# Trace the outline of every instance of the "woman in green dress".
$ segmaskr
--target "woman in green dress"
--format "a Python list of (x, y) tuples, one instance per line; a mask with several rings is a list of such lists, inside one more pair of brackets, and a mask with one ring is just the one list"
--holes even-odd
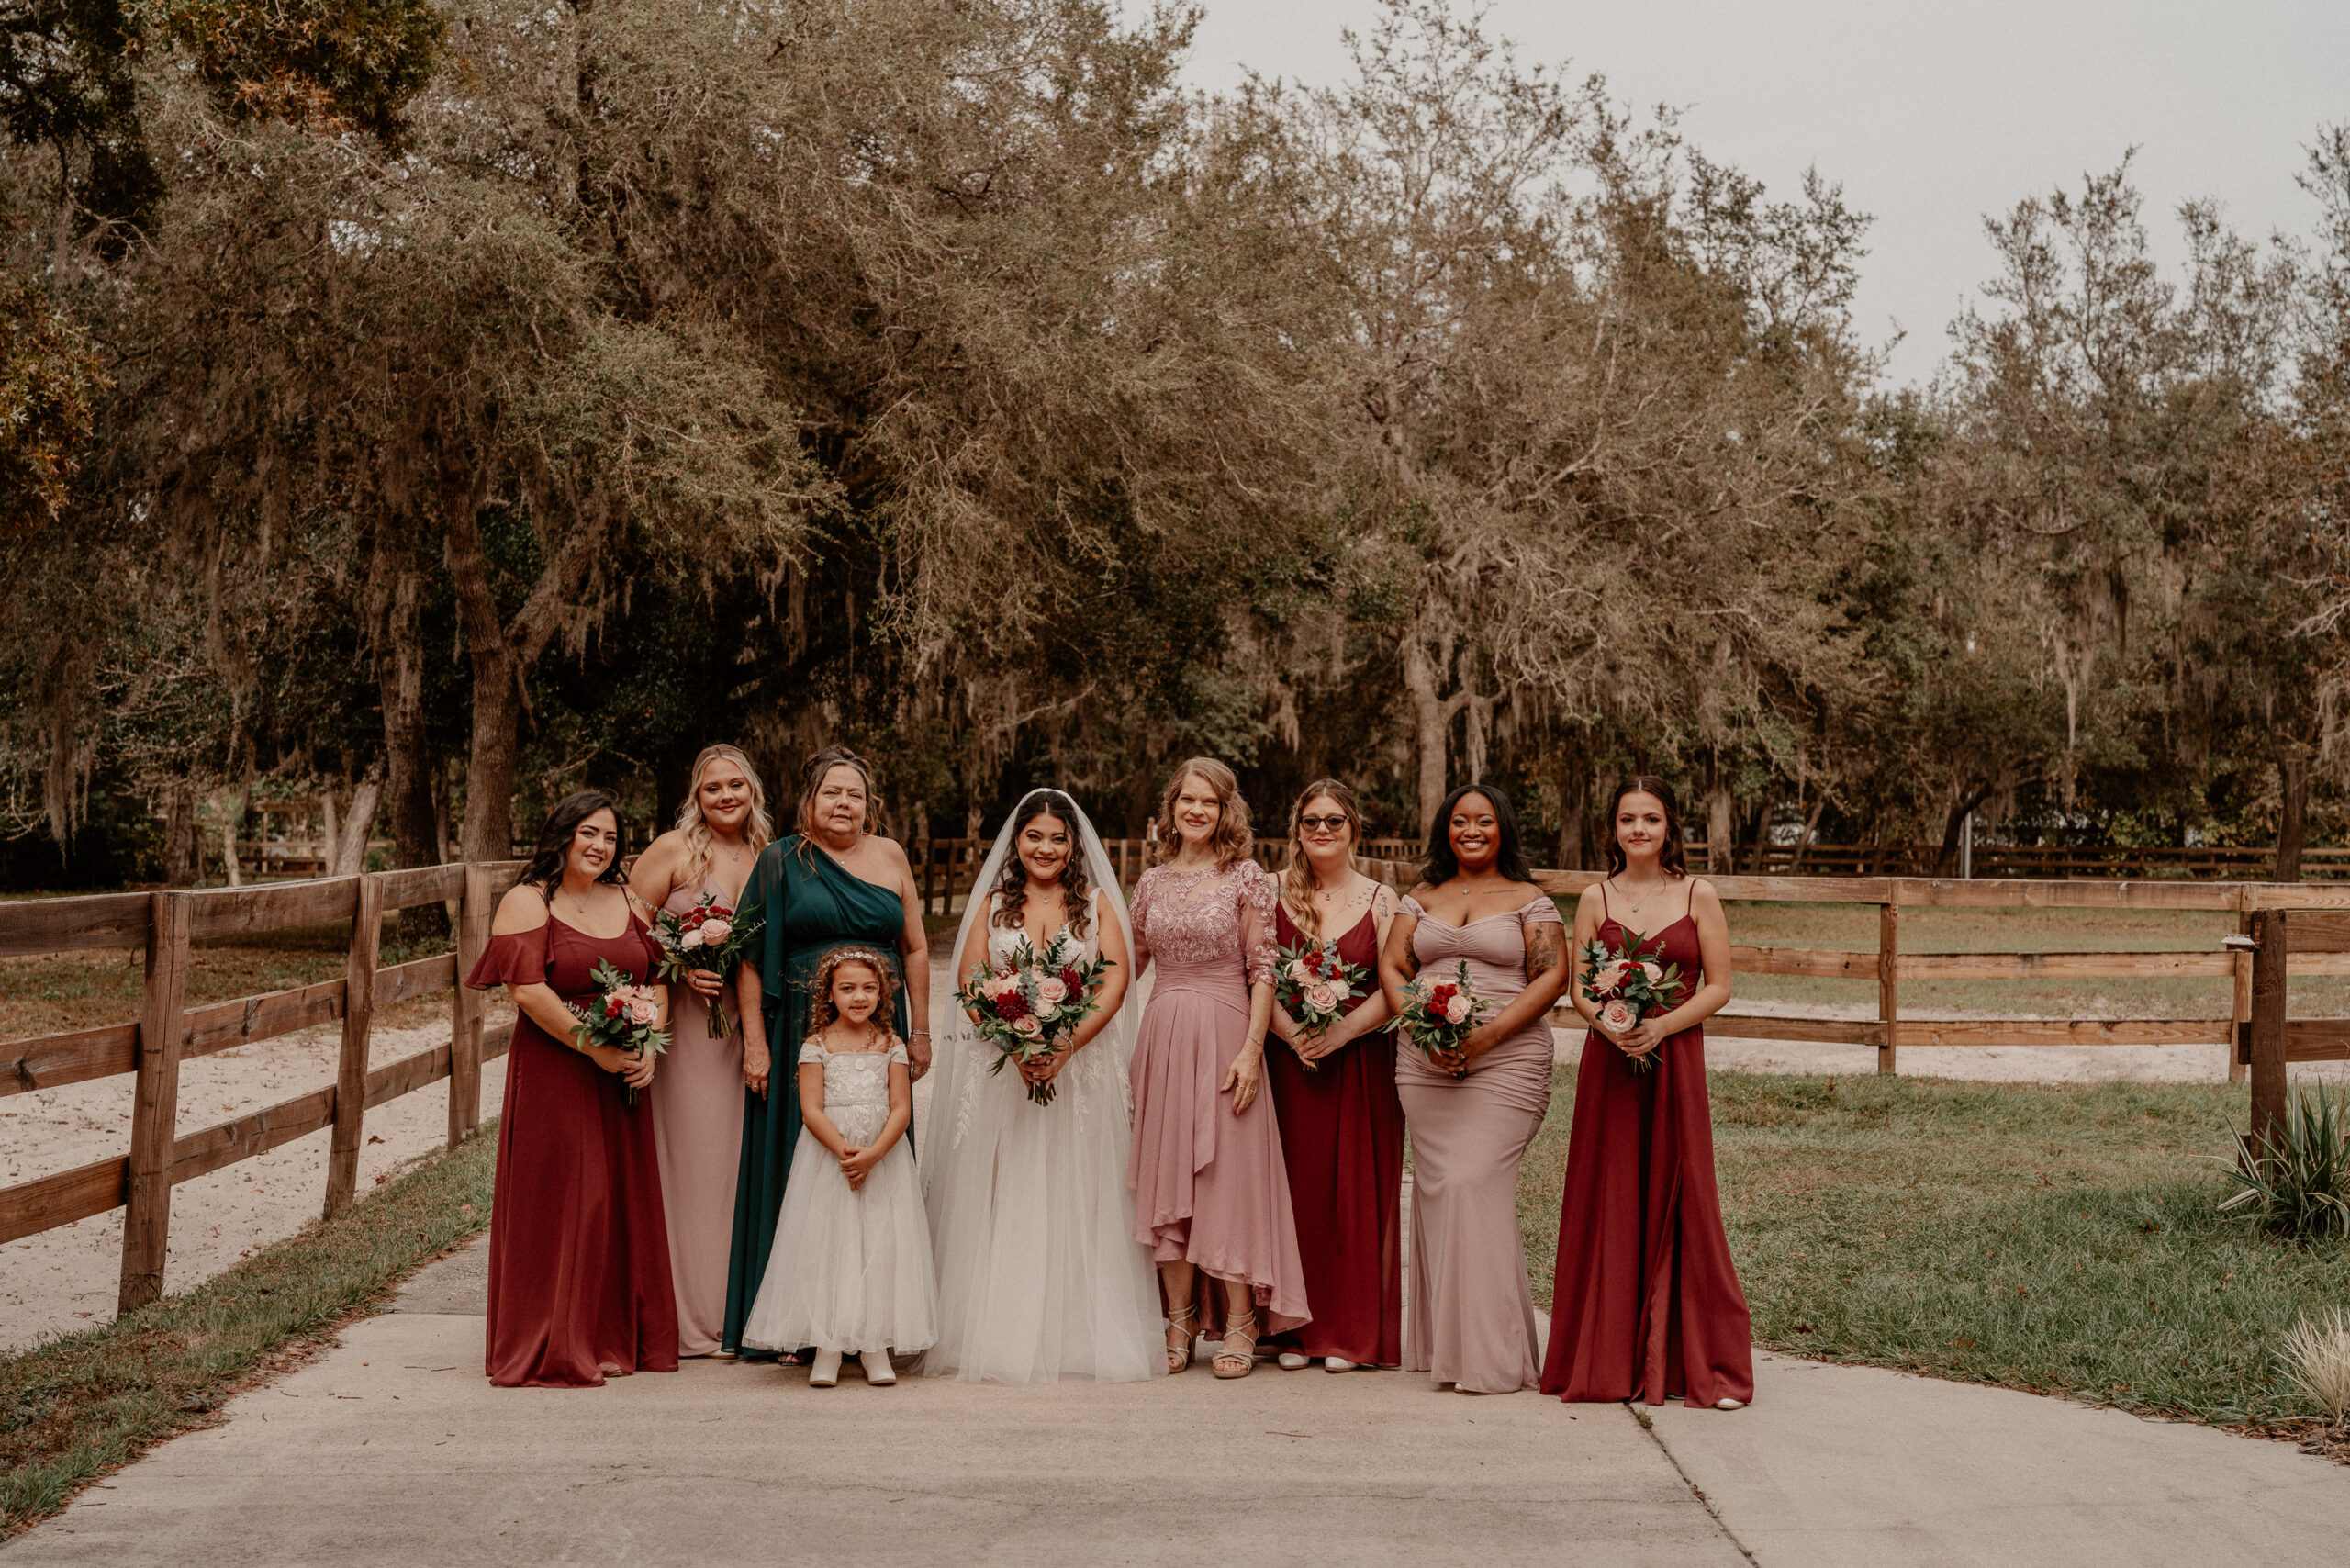
[(842, 945), (867, 946), (896, 958), (900, 982), (894, 1025), (909, 1046), (913, 1078), (922, 1078), (931, 1062), (927, 944), (915, 879), (902, 846), (868, 830), (874, 781), (863, 760), (844, 746), (820, 752), (806, 767), (794, 831), (763, 850), (742, 898), (741, 917), (763, 920), (754, 952), (740, 969), (737, 983), (744, 1041), (745, 1107), (721, 1353), (771, 1360), (774, 1352), (743, 1351), (742, 1329), (764, 1278), (800, 1122), (794, 1063), (809, 1025), (809, 985), (823, 953)]

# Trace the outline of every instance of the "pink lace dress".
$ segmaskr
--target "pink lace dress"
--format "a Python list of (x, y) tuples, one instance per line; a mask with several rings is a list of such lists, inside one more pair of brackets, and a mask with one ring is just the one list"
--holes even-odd
[[(1310, 1319), (1277, 1120), (1267, 1088), (1237, 1116), (1221, 1085), (1247, 1039), (1252, 984), (1270, 981), (1277, 890), (1260, 866), (1243, 859), (1221, 875), (1154, 867), (1141, 877), (1130, 904), (1136, 978), (1157, 964), (1151, 998), (1141, 1020), (1131, 1069), (1135, 1121), (1128, 1181), (1135, 1193), (1135, 1234), (1159, 1263), (1187, 1259), (1209, 1277), (1248, 1284), (1265, 1333), (1295, 1328)], [(1222, 1291), (1208, 1294), (1209, 1317)]]

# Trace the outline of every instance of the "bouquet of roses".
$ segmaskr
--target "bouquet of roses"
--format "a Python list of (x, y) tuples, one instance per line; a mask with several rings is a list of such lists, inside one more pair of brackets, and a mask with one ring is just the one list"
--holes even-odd
[[(1024, 935), (1009, 961), (999, 968), (974, 967), (969, 981), (956, 992), (958, 1002), (977, 1017), (979, 1033), (1000, 1052), (990, 1071), (999, 1075), (1007, 1062), (1035, 1060), (1056, 1051), (1099, 1006), (1098, 987), (1111, 961), (1098, 956), (1089, 962), (1081, 961), (1069, 932), (1058, 933), (1040, 956)], [(1030, 1083), (1027, 1097), (1037, 1105), (1050, 1105), (1056, 1093), (1053, 1083)]]
[[(1641, 1017), (1676, 1005), (1683, 989), (1677, 964), (1660, 964), (1661, 935), (1645, 944), (1627, 933), (1628, 939), (1622, 953), (1613, 952), (1596, 939), (1586, 946), (1582, 954), (1583, 996), (1596, 1005), (1601, 1026), (1611, 1035), (1620, 1035), (1635, 1026)], [(1637, 1073), (1654, 1070), (1655, 1052), (1638, 1055), (1627, 1054), (1628, 1066)]]
[[(738, 921), (734, 911), (706, 892), (694, 907), (681, 916), (664, 910), (657, 913), (653, 934), (663, 953), (658, 971), (661, 978), (687, 986), (691, 970), (708, 971), (723, 980), (748, 952), (763, 924), (760, 920)], [(714, 1036), (724, 1037), (733, 1027), (722, 993), (707, 1001), (709, 1029)]]
[(1427, 975), (1418, 976), (1405, 987), (1406, 1002), (1400, 1022), (1411, 1043), (1431, 1057), (1454, 1050), (1476, 1026), (1486, 1004), (1473, 993), (1465, 960), (1459, 962), (1456, 980), (1436, 981)]
[[(1341, 959), (1335, 943), (1280, 949), (1275, 966), (1276, 1001), (1295, 1021), (1302, 1036), (1319, 1036), (1343, 1016), (1343, 1004), (1362, 990), (1368, 976), (1362, 967)], [(1318, 1070), (1318, 1062), (1300, 1056), (1300, 1066), (1308, 1072)]]
[[(623, 1052), (637, 1051), (652, 1057), (666, 1052), (668, 1034), (654, 1025), (659, 1015), (661, 996), (655, 987), (636, 985), (607, 961), (599, 960), (591, 976), (600, 991), (597, 1000), (585, 1007), (574, 1004), (571, 1010), (582, 1019), (577, 1034), (586, 1044), (610, 1047)], [(627, 1101), (632, 1107), (637, 1103), (638, 1092), (632, 1085), (627, 1090)]]

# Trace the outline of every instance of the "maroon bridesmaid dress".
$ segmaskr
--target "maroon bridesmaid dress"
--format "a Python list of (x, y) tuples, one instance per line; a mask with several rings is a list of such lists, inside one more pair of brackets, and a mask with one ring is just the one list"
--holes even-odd
[[(1539, 1387), (1569, 1402), (1664, 1402), (1678, 1395), (1695, 1408), (1753, 1396), (1750, 1314), (1727, 1243), (1716, 1178), (1701, 1025), (1673, 1035), (1656, 1052), (1653, 1070), (1635, 1073), (1622, 1051), (1597, 1032), (1587, 1032), (1578, 1079), (1559, 1233), (1550, 1338)], [(1688, 984), (1698, 984), (1703, 959), (1694, 919), (1687, 913), (1658, 934), (1664, 963), (1677, 964)], [(1598, 931), (1601, 941), (1620, 952), (1628, 934), (1609, 915)]]
[[(622, 1081), (518, 1013), (509, 1059), (493, 1202), (486, 1335), (486, 1370), (498, 1386), (575, 1387), (601, 1385), (607, 1366), (625, 1372), (677, 1370), (677, 1320), (650, 1106), (627, 1104)], [(629, 932), (610, 940), (590, 937), (549, 914), (548, 924), (532, 931), (492, 936), (466, 983), (477, 989), (544, 982), (567, 1002), (585, 1002), (599, 992), (591, 973), (601, 960), (643, 984), (654, 977), (659, 954), (645, 928), (632, 916)]]
[[(1402, 1362), (1402, 1261), (1399, 1212), (1405, 1123), (1395, 1086), (1395, 1047), (1393, 1030), (1383, 1027), (1348, 1044), (1307, 1071), (1291, 1048), (1276, 1038), (1268, 1040), (1266, 1078), (1279, 1123), (1306, 1292), (1315, 1315), (1305, 1327), (1269, 1338), (1272, 1348), (1315, 1357), (1336, 1357), (1365, 1366), (1395, 1367)], [(1377, 924), (1369, 912), (1337, 942), (1338, 956), (1366, 971), (1366, 986), (1376, 989)], [(1277, 912), (1275, 941), (1284, 950), (1305, 943), (1284, 906)], [(1365, 991), (1343, 1004), (1349, 1014), (1372, 992)]]

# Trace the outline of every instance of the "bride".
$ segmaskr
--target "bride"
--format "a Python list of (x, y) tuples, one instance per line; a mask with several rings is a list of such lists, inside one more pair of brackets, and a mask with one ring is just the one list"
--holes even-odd
[[(1165, 1373), (1163, 1316), (1147, 1251), (1135, 1240), (1128, 1188), (1130, 1021), (1117, 1015), (1132, 979), (1126, 910), (1111, 865), (1084, 813), (1061, 791), (1039, 789), (1021, 800), (981, 869), (957, 937), (956, 980), (965, 983), (976, 967), (1008, 962), (1024, 938), (1039, 954), (1065, 929), (1088, 963), (1097, 953), (1108, 960), (1100, 1009), (1079, 1025), (1070, 1050), (990, 1076), (995, 1053), (963, 1018), (938, 1055), (921, 1147), (939, 1284), (939, 1338), (923, 1360), (926, 1374), (1012, 1383), (1082, 1380), (1122, 1383)], [(1042, 1107), (1028, 1100), (1029, 1082), (1054, 1082), (1055, 1099)]]

